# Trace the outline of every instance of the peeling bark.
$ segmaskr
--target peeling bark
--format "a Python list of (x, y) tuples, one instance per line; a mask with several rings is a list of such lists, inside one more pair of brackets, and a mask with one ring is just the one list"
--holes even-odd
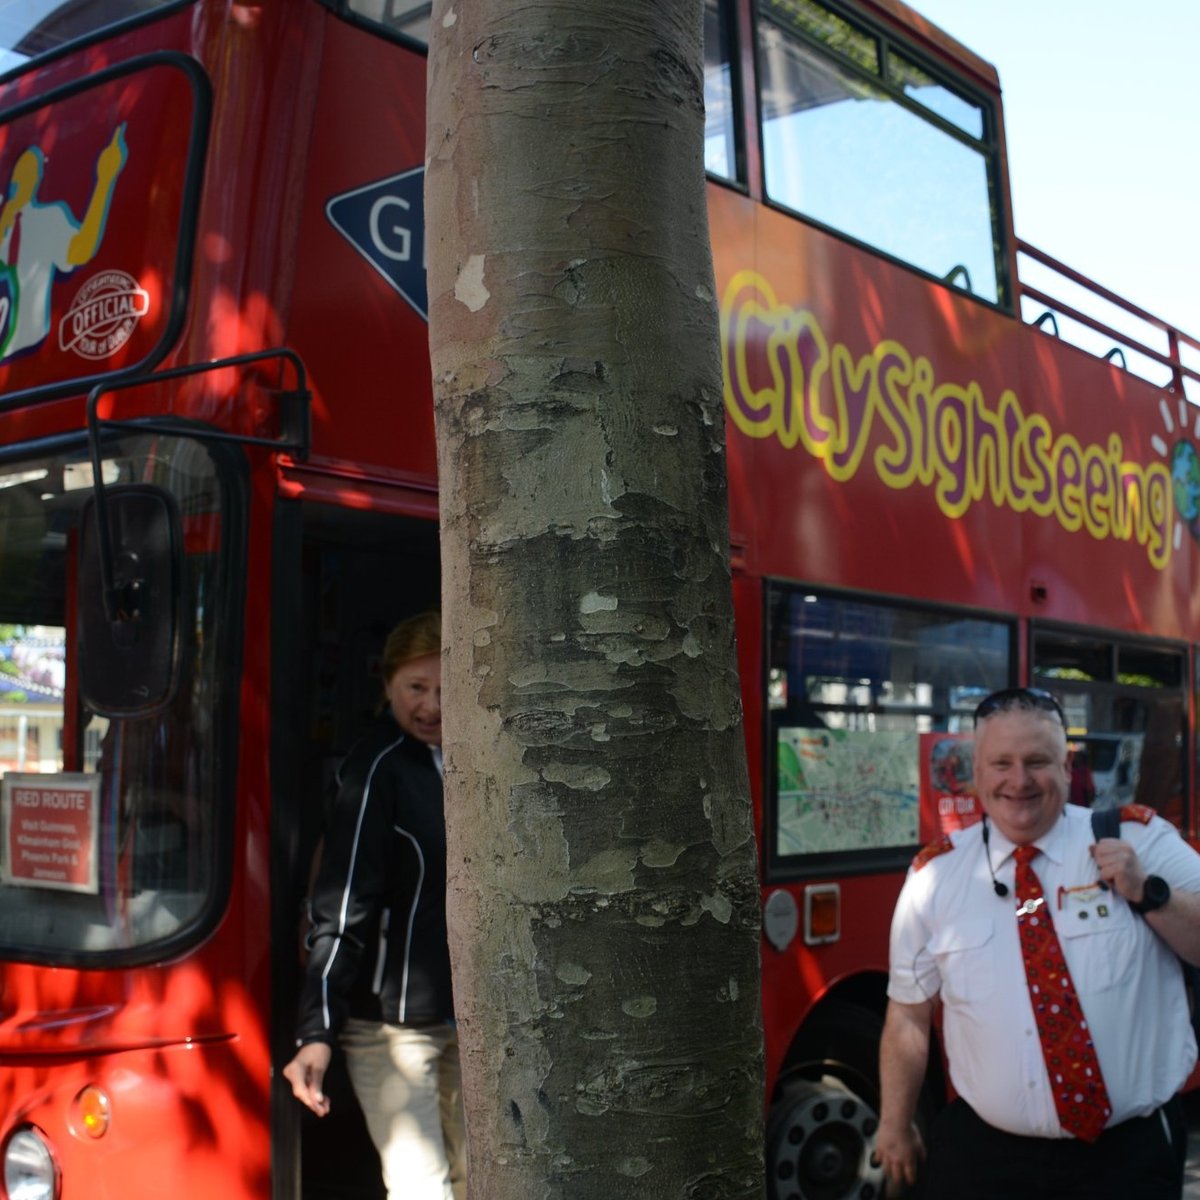
[(762, 1090), (758, 966), (759, 900), (733, 639), (718, 331), (704, 194), (701, 0), (440, 0), (432, 16), (426, 210), (431, 342), (438, 430), (446, 667), (444, 682), (451, 937), (468, 1109), (472, 1200), (675, 1196), (710, 1200), (761, 1195)]

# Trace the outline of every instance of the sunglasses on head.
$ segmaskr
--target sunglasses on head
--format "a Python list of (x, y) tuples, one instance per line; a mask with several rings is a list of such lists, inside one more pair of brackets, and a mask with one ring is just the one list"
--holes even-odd
[(1037, 688), (1018, 687), (999, 690), (986, 697), (977, 707), (974, 714), (974, 725), (998, 712), (1027, 710), (1044, 712), (1053, 714), (1065, 729), (1066, 723), (1063, 711), (1059, 703), (1053, 695), (1047, 691)]

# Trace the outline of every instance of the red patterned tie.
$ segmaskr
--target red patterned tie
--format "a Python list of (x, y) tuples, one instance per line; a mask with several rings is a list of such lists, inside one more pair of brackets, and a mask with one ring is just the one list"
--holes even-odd
[(1086, 1142), (1094, 1142), (1102, 1132), (1112, 1111), (1088, 1026), (1080, 1006), (1050, 914), (1046, 906), (1041, 884), (1030, 862), (1040, 852), (1035, 846), (1023, 845), (1015, 849), (1018, 927), (1030, 995), (1061, 1128)]

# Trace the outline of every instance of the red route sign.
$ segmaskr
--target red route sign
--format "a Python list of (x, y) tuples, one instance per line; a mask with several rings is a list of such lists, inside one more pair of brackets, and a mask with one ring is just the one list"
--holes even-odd
[(0, 879), (7, 884), (96, 894), (99, 889), (97, 858), (100, 778), (93, 774), (5, 774), (1, 796), (4, 858), (0, 871)]

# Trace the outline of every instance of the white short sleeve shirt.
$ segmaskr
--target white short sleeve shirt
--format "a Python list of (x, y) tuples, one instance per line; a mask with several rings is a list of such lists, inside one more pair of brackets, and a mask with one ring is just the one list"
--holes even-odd
[[(950, 836), (954, 848), (909, 871), (893, 916), (888, 995), (901, 1003), (919, 1003), (939, 994), (943, 1004), (943, 1035), (953, 1087), (989, 1125), (1020, 1135), (1064, 1138), (1055, 1110), (1027, 986), (1017, 930), (1013, 846), (992, 824), (987, 846), (979, 824)], [(1174, 954), (1121, 897), (1097, 887), (1098, 873), (1088, 850), (1093, 841), (1089, 810), (1068, 805), (1058, 823), (1036, 843), (1041, 852), (1033, 862), (1093, 1039), (1113, 1109), (1110, 1125), (1152, 1112), (1177, 1092), (1192, 1070), (1197, 1054), (1182, 977)], [(1147, 872), (1160, 875), (1175, 889), (1200, 892), (1200, 858), (1169, 823), (1155, 816), (1148, 825), (1124, 821), (1121, 836), (1134, 846)], [(991, 872), (1009, 890), (1006, 897), (996, 896)]]

